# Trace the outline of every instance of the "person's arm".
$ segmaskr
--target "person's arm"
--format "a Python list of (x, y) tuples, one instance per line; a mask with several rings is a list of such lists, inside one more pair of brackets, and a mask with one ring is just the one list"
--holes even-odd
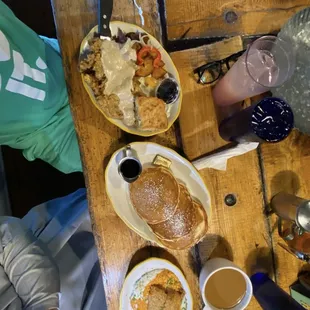
[(21, 310), (22, 308), (22, 303), (15, 290), (13, 286), (5, 272), (2, 266), (0, 266), (0, 309), (3, 310)]
[(48, 252), (43, 243), (42, 243), (33, 236), (32, 232), (23, 226), (21, 220), (15, 218), (5, 217), (0, 217), (0, 264), (3, 268), (5, 273), (10, 281), (13, 285), (17, 294), (22, 302), (23, 309), (32, 310), (36, 310), (59, 309), (60, 282), (58, 269)]

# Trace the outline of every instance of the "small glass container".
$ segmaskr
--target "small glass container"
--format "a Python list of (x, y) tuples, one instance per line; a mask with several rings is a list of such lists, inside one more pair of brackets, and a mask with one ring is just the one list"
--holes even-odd
[(280, 192), (272, 198), (270, 205), (273, 211), (279, 216), (278, 223), (278, 234), (285, 240), (286, 244), (279, 243), (281, 246), (295, 256), (300, 259), (308, 262), (310, 253), (310, 200), (304, 199), (284, 192)]
[(284, 140), (289, 134), (293, 128), (294, 122), (293, 112), (288, 104), (280, 98), (271, 97), (267, 97), (256, 104), (249, 107), (234, 114), (230, 117), (222, 121), (219, 127), (220, 136), (225, 140), (239, 142), (270, 142), (275, 143)]

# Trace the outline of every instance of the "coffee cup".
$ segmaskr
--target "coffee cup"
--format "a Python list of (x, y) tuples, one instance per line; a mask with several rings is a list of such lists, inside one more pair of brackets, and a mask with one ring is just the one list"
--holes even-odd
[(206, 262), (201, 271), (199, 279), (199, 283), (203, 300), (205, 305), (204, 310), (221, 310), (225, 309), (236, 310), (241, 310), (246, 309), (252, 297), (253, 291), (252, 285), (249, 277), (237, 266), (229, 260), (221, 258), (214, 258)]
[(118, 159), (118, 172), (125, 182), (130, 183), (132, 183), (138, 179), (142, 172), (142, 167), (141, 163), (135, 154), (130, 145), (127, 145), (120, 153), (117, 157)]

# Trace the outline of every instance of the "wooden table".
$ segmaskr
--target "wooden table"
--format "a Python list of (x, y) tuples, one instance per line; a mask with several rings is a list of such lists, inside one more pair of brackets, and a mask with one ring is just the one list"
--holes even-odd
[[(277, 283), (286, 290), (297, 277), (298, 271), (306, 266), (277, 246), (279, 239), (275, 230), (276, 217), (266, 218), (264, 211), (272, 195), (283, 190), (305, 197), (310, 197), (310, 191), (307, 187), (310, 181), (310, 138), (295, 131), (286, 141), (275, 145), (265, 144), (256, 151), (231, 159), (225, 172), (206, 168), (200, 173), (207, 183), (212, 196), (212, 215), (209, 232), (204, 241), (190, 251), (171, 251), (156, 247), (142, 239), (128, 228), (115, 213), (105, 191), (104, 170), (111, 154), (126, 143), (143, 139), (126, 134), (108, 122), (91, 103), (82, 85), (77, 62), (78, 49), (83, 38), (96, 23), (97, 0), (52, 0), (59, 39), (60, 40), (72, 112), (79, 141), (88, 193), (88, 199), (109, 309), (118, 309), (119, 294), (126, 274), (135, 264), (151, 256), (162, 257), (172, 261), (182, 269), (190, 285), (195, 303), (194, 310), (202, 308), (197, 278), (202, 264), (210, 257), (227, 257), (249, 273), (258, 256), (263, 255)], [(310, 1), (250, 0), (239, 1), (225, 0), (170, 0), (165, 2), (161, 0), (139, 0), (145, 15), (145, 29), (160, 39), (162, 34), (163, 43), (172, 48), (195, 46), (218, 39), (197, 39), (196, 37), (209, 37), (239, 34), (259, 34), (277, 31), (290, 16), (303, 7), (309, 5)], [(210, 87), (198, 85), (193, 78), (192, 73), (193, 69), (208, 61), (222, 58), (244, 47), (240, 36), (214, 45), (205, 45), (195, 48), (175, 52), (171, 55), (179, 71), (184, 95), (181, 115), (175, 126), (166, 133), (146, 140), (159, 143), (177, 150), (192, 160), (217, 149), (226, 144), (217, 133), (217, 122), (212, 100)], [(140, 20), (132, 2), (128, 0), (119, 0), (114, 3), (113, 19), (139, 24)], [(237, 204), (233, 207), (225, 206), (224, 197), (230, 193), (236, 194)], [(254, 297), (248, 309), (260, 309)], [(188, 41), (178, 40), (186, 35)]]

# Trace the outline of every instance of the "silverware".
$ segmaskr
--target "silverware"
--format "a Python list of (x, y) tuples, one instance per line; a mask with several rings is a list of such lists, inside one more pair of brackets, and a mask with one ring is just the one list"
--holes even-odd
[[(95, 33), (95, 37), (96, 36), (103, 40), (111, 40), (112, 35), (111, 33), (110, 26), (109, 26), (113, 9), (113, 0), (98, 0), (98, 26), (97, 33)], [(83, 52), (79, 54), (79, 62), (78, 60), (79, 67), (82, 61), (85, 60), (90, 52), (89, 45), (88, 46), (88, 41), (87, 39), (87, 43), (83, 48)], [(92, 39), (92, 36), (91, 38), (88, 39)], [(79, 70), (80, 72), (80, 67)]]
[(98, 34), (101, 39), (105, 39), (110, 40), (112, 36), (110, 28), (110, 22), (112, 14), (113, 8), (113, 0), (98, 0)]

